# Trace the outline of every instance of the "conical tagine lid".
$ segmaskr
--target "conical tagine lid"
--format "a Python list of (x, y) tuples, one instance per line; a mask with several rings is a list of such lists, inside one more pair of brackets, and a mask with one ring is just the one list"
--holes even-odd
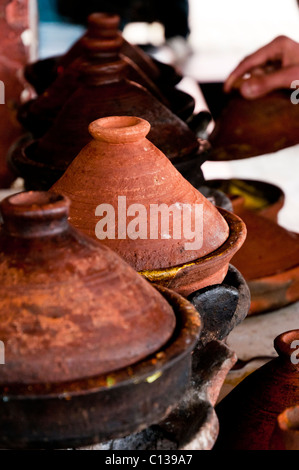
[(181, 176), (161, 151), (156, 148), (146, 137), (150, 130), (150, 124), (143, 119), (127, 116), (101, 118), (88, 126), (93, 139), (80, 153), (57, 183), (52, 187), (52, 191), (65, 194), (72, 200), (70, 215), (70, 221), (74, 226), (113, 249), (137, 270), (168, 268), (201, 258), (219, 248), (228, 239), (229, 229), (227, 223), (214, 206)]
[(29, 192), (13, 196), (1, 202), (1, 210), (4, 222), (0, 234), (0, 337), (5, 346), (5, 364), (0, 367), (0, 385), (64, 382), (91, 377), (128, 366), (156, 351), (171, 337), (175, 327), (175, 317), (172, 309), (160, 294), (117, 255), (106, 247), (93, 241), (70, 226), (68, 222), (69, 200), (59, 195), (47, 193)]
[(99, 118), (116, 115), (122, 116), (137, 115), (149, 121), (152, 126), (149, 138), (171, 161), (180, 161), (195, 156), (200, 144), (191, 129), (142, 86), (126, 79), (126, 67), (121, 61), (92, 67), (87, 67), (86, 72), (89, 78), (89, 82), (74, 93), (64, 106), (49, 130), (38, 142), (33, 159), (56, 169), (65, 170), (82, 149), (91, 139), (88, 129), (90, 123)]

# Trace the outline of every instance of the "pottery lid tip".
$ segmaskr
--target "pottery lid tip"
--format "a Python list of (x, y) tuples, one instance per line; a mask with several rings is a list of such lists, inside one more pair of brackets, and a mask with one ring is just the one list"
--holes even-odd
[(150, 123), (142, 118), (131, 116), (112, 116), (110, 117), (102, 118), (92, 122), (89, 126), (89, 131), (92, 137), (96, 140), (98, 140), (113, 144), (125, 143), (137, 141), (147, 136), (150, 131), (151, 127)]

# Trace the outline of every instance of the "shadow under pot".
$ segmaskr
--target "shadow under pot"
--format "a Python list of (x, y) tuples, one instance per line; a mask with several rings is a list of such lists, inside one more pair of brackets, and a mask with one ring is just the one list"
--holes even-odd
[[(146, 138), (149, 133), (150, 125), (147, 121), (134, 117), (115, 116), (98, 120), (89, 125), (89, 130), (93, 139), (78, 155), (58, 182), (50, 190), (65, 194), (73, 201), (70, 212), (70, 223), (99, 242), (108, 246), (119, 254), (135, 269), (150, 281), (171, 288), (185, 296), (208, 285), (221, 283), (226, 276), (230, 260), (246, 239), (246, 227), (240, 218), (223, 210), (219, 210), (183, 178), (161, 151)], [(107, 218), (103, 217), (107, 210)]]

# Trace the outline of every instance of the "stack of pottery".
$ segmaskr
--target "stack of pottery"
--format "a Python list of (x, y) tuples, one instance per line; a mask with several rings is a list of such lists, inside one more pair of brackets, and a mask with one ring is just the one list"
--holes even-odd
[(94, 38), (87, 35), (81, 39), (81, 55), (77, 58), (59, 74), (55, 81), (50, 85), (44, 93), (35, 99), (28, 102), (19, 109), (19, 119), (23, 126), (31, 132), (36, 137), (42, 136), (52, 125), (60, 111), (68, 100), (84, 83), (86, 76), (83, 72), (86, 68), (108, 64), (115, 61), (118, 61), (126, 65), (125, 70), (125, 74), (126, 78), (142, 85), (152, 94), (166, 106), (170, 107), (170, 103), (166, 99), (152, 80), (146, 76), (144, 72), (129, 58), (121, 54), (121, 49), (123, 42), (122, 36), (115, 30), (115, 35), (108, 38), (105, 35)]
[(215, 449), (234, 450), (269, 450), (272, 446), (271, 441), (276, 427), (277, 417), (288, 408), (299, 404), (299, 361), (298, 357), (299, 329), (281, 334), (274, 343), (279, 356), (246, 378), (215, 408), (220, 422), (220, 435)]
[[(150, 123), (140, 118), (129, 116), (116, 116), (97, 120), (89, 126), (89, 131), (93, 139), (79, 154), (59, 181), (52, 187), (50, 191), (66, 194), (71, 200), (70, 222), (77, 228), (117, 252), (133, 267), (150, 280), (171, 288), (186, 296), (201, 288), (222, 282), (227, 273), (230, 260), (242, 245), (246, 236), (246, 227), (240, 218), (224, 210), (219, 210), (183, 178), (161, 151), (146, 138), (150, 130)], [(96, 229), (101, 223), (99, 217), (104, 209), (111, 212), (112, 219), (106, 221), (107, 225), (106, 232), (98, 234)], [(169, 210), (171, 214), (162, 215), (160, 222), (152, 216), (152, 208), (161, 206)], [(188, 211), (190, 235), (185, 233), (183, 212)], [(139, 213), (139, 218), (134, 217), (134, 213)], [(169, 219), (168, 227), (163, 224)]]
[(121, 60), (100, 65), (83, 64), (82, 68), (84, 83), (70, 98), (61, 110), (50, 129), (39, 141), (19, 146), (11, 156), (11, 164), (25, 180), (27, 189), (48, 189), (65, 171), (68, 166), (80, 151), (90, 140), (88, 129), (88, 124), (98, 118), (114, 115), (137, 115), (149, 121), (152, 126), (149, 138), (174, 164), (188, 164), (196, 173), (202, 162), (202, 149), (199, 149), (199, 141), (189, 127), (143, 87), (137, 83), (127, 80), (127, 70), (128, 64)]
[(102, 244), (96, 243), (69, 225), (69, 200), (62, 196), (48, 193), (30, 192), (12, 196), (1, 203), (3, 225), (0, 234), (1, 319), (0, 336), (5, 345), (5, 365), (1, 366), (0, 382), (1, 408), (0, 427), (1, 431), (0, 446), (8, 448), (12, 446), (61, 445), (91, 442), (125, 434), (146, 426), (163, 417), (182, 395), (188, 382), (191, 363), (191, 353), (199, 337), (201, 322), (195, 309), (184, 299), (166, 290), (159, 292), (140, 276), (119, 257)]
[[(111, 40), (120, 35), (119, 29), (120, 19), (118, 15), (106, 13), (93, 13), (88, 18), (88, 28), (86, 34), (76, 42), (70, 50), (64, 56), (39, 61), (30, 65), (25, 68), (25, 76), (28, 81), (35, 89), (38, 94), (42, 94), (56, 79), (60, 75), (79, 57), (84, 53), (84, 38), (89, 37), (94, 39)], [(170, 66), (159, 62), (153, 59), (145, 53), (137, 46), (130, 44), (123, 37), (121, 51), (122, 55), (132, 60), (144, 73), (147, 77), (157, 84), (161, 90), (168, 90), (180, 81), (182, 77)]]

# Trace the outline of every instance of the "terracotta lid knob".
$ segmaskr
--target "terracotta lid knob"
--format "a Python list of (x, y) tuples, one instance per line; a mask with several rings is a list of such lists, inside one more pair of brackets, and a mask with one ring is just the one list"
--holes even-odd
[(88, 16), (88, 35), (95, 37), (113, 37), (118, 30), (120, 25), (120, 19), (119, 15), (107, 13), (94, 13)]
[(123, 39), (121, 35), (117, 35), (112, 38), (96, 38), (85, 36), (87, 37), (82, 38), (81, 42), (83, 47), (88, 54), (93, 54), (93, 55), (97, 54), (112, 53), (119, 53), (123, 43)]
[(151, 127), (149, 122), (141, 118), (130, 116), (112, 116), (105, 118), (99, 119), (93, 122), (89, 126), (89, 131), (94, 139), (106, 142), (112, 144), (119, 144), (131, 142), (135, 142), (144, 138), (148, 135)]
[[(284, 333), (277, 337), (274, 342), (274, 346), (280, 357), (284, 357), (288, 359), (293, 359), (292, 364), (299, 367), (299, 330), (293, 330)], [(297, 357), (298, 361), (296, 360), (296, 349), (298, 352)]]
[(64, 231), (68, 228), (68, 221), (70, 202), (68, 198), (58, 194), (42, 192), (29, 191), (31, 192), (22, 192), (7, 198), (1, 202), (0, 207), (3, 220), (3, 230), (13, 236), (28, 238), (33, 238), (42, 236), (55, 235)]

